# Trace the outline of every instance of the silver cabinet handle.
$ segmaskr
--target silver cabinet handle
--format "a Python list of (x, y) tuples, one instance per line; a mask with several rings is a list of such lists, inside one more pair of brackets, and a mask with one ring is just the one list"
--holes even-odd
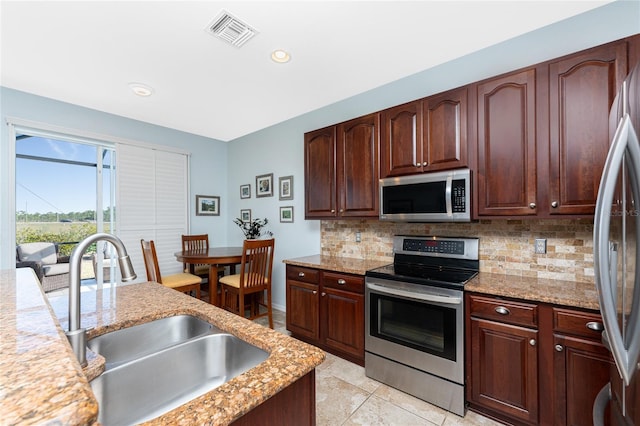
[(555, 346), (555, 350), (558, 352), (562, 352), (564, 348), (563, 347), (562, 345), (558, 344), (556, 345)]
[(604, 326), (602, 323), (595, 321), (590, 322), (586, 323), (586, 327), (591, 330), (596, 331), (602, 331), (604, 330)]
[(557, 201), (553, 201), (551, 204), (552, 209), (553, 208), (557, 208), (559, 204)]
[(530, 339), (529, 344), (532, 346), (536, 346), (536, 342), (537, 343), (535, 339)]
[(505, 307), (501, 306), (499, 306), (495, 308), (495, 312), (502, 315), (509, 315), (510, 313), (509, 309)]
[(298, 275), (300, 277), (304, 277), (305, 275), (305, 273), (303, 272), (299, 272)]
[(345, 285), (346, 283), (347, 282), (343, 279), (338, 279), (337, 284), (340, 285)]
[(536, 204), (534, 203), (530, 203), (529, 206), (531, 209), (535, 209), (536, 208)]

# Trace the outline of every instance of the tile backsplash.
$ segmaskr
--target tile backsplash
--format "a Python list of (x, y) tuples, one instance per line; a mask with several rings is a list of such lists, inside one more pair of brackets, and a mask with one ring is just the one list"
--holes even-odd
[[(484, 272), (584, 282), (594, 282), (593, 256), (593, 219), (528, 220), (484, 220), (472, 223), (431, 223), (427, 224), (382, 222), (375, 220), (333, 220), (321, 222), (321, 254), (326, 255), (379, 260), (393, 262), (392, 239), (394, 235), (428, 235), (478, 237), (480, 241), (480, 270)], [(547, 254), (536, 254), (534, 248), (535, 238), (543, 238), (547, 240)], [(356, 242), (356, 235), (359, 231), (361, 242)]]

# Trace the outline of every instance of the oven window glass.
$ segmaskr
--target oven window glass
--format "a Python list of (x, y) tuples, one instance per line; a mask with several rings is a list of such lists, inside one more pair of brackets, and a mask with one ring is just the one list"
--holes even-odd
[(389, 186), (383, 187), (383, 204), (382, 208), (384, 214), (401, 214), (424, 213), (447, 213), (445, 195), (446, 181), (437, 181), (437, 182)]
[(412, 301), (371, 293), (370, 328), (371, 335), (382, 339), (448, 359), (456, 362), (456, 310), (423, 302)]

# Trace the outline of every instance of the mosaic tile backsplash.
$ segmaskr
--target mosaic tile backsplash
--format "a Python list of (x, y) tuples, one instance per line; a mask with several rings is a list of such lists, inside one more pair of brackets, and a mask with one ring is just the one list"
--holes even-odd
[[(375, 220), (367, 220), (321, 221), (321, 254), (393, 262), (392, 241), (394, 235), (425, 235), (478, 237), (480, 250), (480, 271), (485, 272), (541, 278), (586, 282), (594, 282), (593, 256), (593, 219), (579, 219), (573, 220), (564, 219), (560, 220), (484, 220), (472, 223), (435, 223), (425, 224), (382, 222)], [(537, 237), (547, 239), (547, 254), (536, 254), (534, 250), (534, 242)], [(361, 242), (356, 242), (356, 235), (359, 231)]]

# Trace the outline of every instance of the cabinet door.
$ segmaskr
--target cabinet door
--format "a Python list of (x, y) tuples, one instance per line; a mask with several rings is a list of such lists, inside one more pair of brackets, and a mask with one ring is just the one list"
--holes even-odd
[(336, 143), (335, 126), (332, 126), (304, 134), (305, 158), (305, 218), (324, 217), (336, 217), (336, 169), (335, 165)]
[(474, 318), (470, 319), (471, 329), (471, 399), (474, 403), (514, 419), (528, 423), (535, 424), (538, 418), (538, 406), (537, 331), (522, 327)]
[(535, 146), (536, 140), (535, 91), (535, 68), (480, 83), (477, 87), (477, 169), (477, 207), (479, 216), (536, 215), (536, 156)]
[(468, 90), (467, 87), (427, 98), (423, 102), (424, 128), (423, 168), (430, 171), (464, 167), (468, 165), (467, 154), (467, 106)]
[(419, 173), (422, 169), (422, 101), (416, 101), (385, 110), (382, 113), (380, 172), (381, 177), (385, 177)]
[(322, 294), (323, 311), (322, 315), (323, 323), (323, 332), (322, 339), (327, 347), (333, 349), (350, 354), (360, 359), (364, 359), (364, 295), (324, 287)]
[(609, 382), (609, 371), (613, 364), (608, 350), (602, 345), (596, 342), (562, 335), (554, 335), (554, 347), (555, 351), (554, 360), (555, 392), (555, 425), (593, 425), (593, 421), (591, 408), (598, 393), (603, 386)]
[(337, 183), (339, 204), (338, 211), (338, 216), (375, 217), (379, 216), (379, 197), (378, 193), (379, 163), (378, 157), (379, 145), (379, 114), (373, 114), (343, 123), (337, 126)]
[(594, 214), (599, 184), (610, 141), (609, 130), (609, 111), (619, 87), (627, 72), (626, 51), (626, 41), (595, 48), (549, 64), (549, 146), (549, 205), (543, 209), (551, 214), (563, 214), (590, 215)]
[(291, 280), (287, 280), (286, 299), (286, 327), (293, 333), (307, 338), (316, 341), (320, 340), (319, 325), (319, 302), (318, 285)]

